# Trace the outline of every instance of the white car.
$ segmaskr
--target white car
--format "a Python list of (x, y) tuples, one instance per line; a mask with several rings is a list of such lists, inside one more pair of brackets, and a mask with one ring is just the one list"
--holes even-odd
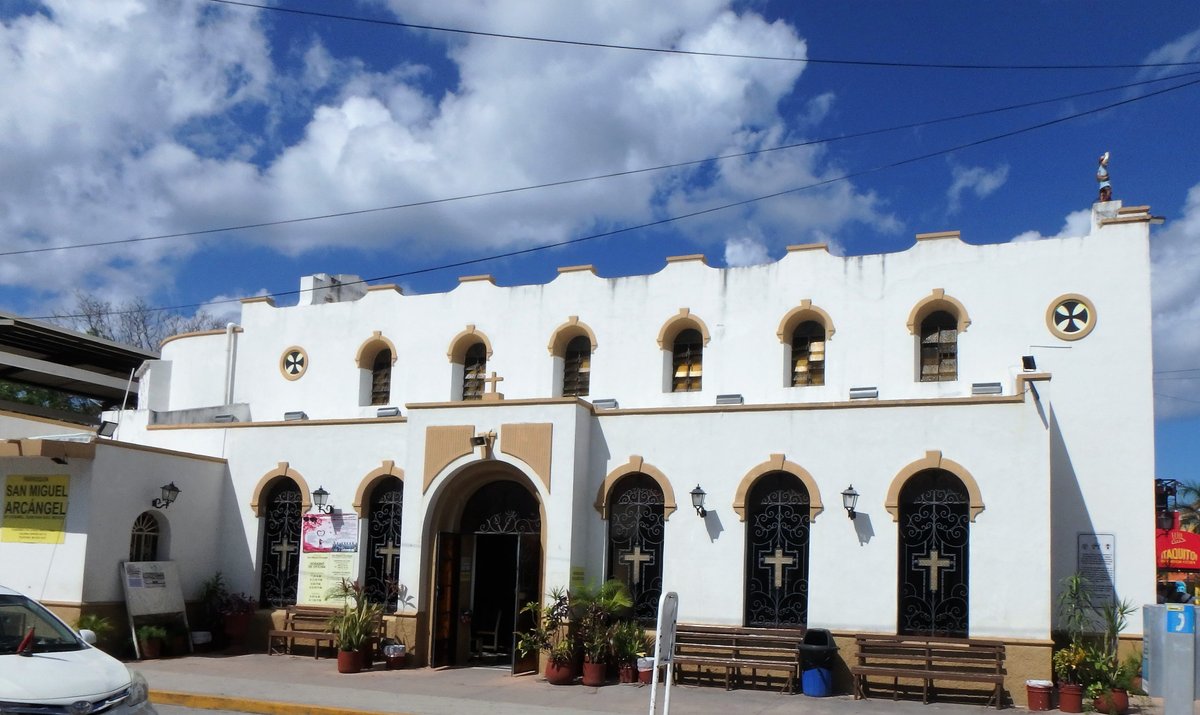
[(144, 678), (104, 652), (93, 647), (95, 636), (90, 630), (77, 633), (39, 603), (13, 590), (0, 586), (0, 713), (7, 715), (89, 715), (93, 713), (108, 715), (156, 715), (148, 699), (148, 688)]

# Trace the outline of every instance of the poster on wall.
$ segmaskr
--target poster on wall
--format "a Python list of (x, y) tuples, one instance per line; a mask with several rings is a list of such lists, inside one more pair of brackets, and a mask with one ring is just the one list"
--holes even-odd
[(337, 598), (330, 598), (329, 593), (344, 579), (354, 579), (357, 573), (358, 531), (359, 523), (356, 515), (342, 515), (309, 514), (303, 517), (302, 528), (302, 545), (299, 564), (300, 572), (297, 601), (302, 604), (340, 604)]
[(1111, 534), (1089, 533), (1079, 533), (1077, 539), (1077, 571), (1086, 579), (1092, 602), (1095, 606), (1100, 607), (1114, 603), (1115, 597), (1115, 536)]
[(119, 574), (124, 594), (130, 635), (137, 657), (141, 658), (141, 646), (135, 632), (141, 618), (152, 617), (160, 621), (166, 619), (180, 623), (185, 632), (190, 631), (181, 585), (175, 563), (170, 561), (156, 561), (138, 562), (124, 561), (119, 564)]
[(3, 517), (0, 521), (0, 542), (44, 544), (63, 544), (65, 539), (65, 523), (69, 499), (69, 475), (9, 475), (5, 481), (3, 511)]

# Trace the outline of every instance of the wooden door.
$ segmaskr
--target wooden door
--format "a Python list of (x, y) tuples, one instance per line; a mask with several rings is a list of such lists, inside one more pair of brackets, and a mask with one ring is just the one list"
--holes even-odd
[(434, 614), (431, 665), (435, 668), (454, 664), (458, 632), (459, 570), (461, 555), (461, 538), (459, 534), (443, 532), (438, 535), (438, 544), (436, 558), (436, 581), (434, 597)]

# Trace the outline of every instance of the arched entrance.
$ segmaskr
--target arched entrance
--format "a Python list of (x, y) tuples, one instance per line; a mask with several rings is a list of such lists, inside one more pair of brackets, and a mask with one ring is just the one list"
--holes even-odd
[(916, 474), (905, 482), (899, 493), (899, 576), (898, 633), (905, 635), (967, 637), (969, 633), (969, 554), (970, 500), (967, 488), (953, 473), (940, 469), (927, 469)]
[(478, 662), (496, 665), (511, 664), (514, 673), (533, 672), (537, 667), (537, 655), (521, 659), (515, 652), (515, 631), (526, 630), (532, 625), (519, 609), (527, 602), (541, 599), (541, 510), (536, 494), (514, 475), (502, 470), (488, 474), (476, 473), (454, 495), (447, 495), (448, 509), (462, 508), (455, 514), (442, 514), (437, 542), (434, 571), (431, 665), (438, 667)]

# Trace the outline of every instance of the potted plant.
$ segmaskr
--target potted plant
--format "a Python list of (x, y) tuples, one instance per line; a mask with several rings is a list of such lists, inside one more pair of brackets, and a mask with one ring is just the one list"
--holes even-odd
[(545, 606), (535, 601), (528, 602), (520, 611), (533, 616), (534, 628), (520, 635), (517, 644), (518, 651), (524, 656), (539, 652), (545, 654), (546, 664), (544, 673), (548, 682), (555, 685), (571, 684), (575, 678), (575, 640), (568, 626), (570, 611), (570, 597), (565, 589), (555, 588), (550, 594), (550, 602)]
[(636, 621), (620, 621), (613, 626), (611, 635), (612, 655), (618, 667), (619, 682), (625, 684), (637, 682), (636, 660), (638, 656), (645, 652), (645, 635), (641, 626)]
[(1076, 643), (1072, 643), (1054, 653), (1053, 660), (1054, 670), (1059, 682), (1059, 708), (1062, 712), (1077, 713), (1082, 712), (1083, 693), (1082, 676), (1087, 655), (1082, 646)]
[(158, 659), (161, 655), (163, 642), (167, 635), (165, 627), (153, 624), (145, 624), (138, 627), (135, 632), (137, 637), (140, 651), (143, 659)]
[(1059, 680), (1059, 709), (1063, 712), (1082, 713), (1082, 707), (1088, 654), (1084, 647), (1085, 634), (1090, 630), (1095, 616), (1095, 610), (1086, 578), (1078, 572), (1062, 580), (1062, 589), (1057, 600), (1059, 621), (1068, 638), (1068, 645), (1058, 650), (1053, 657), (1054, 670)]
[(1138, 663), (1127, 658), (1122, 660), (1119, 655), (1119, 635), (1127, 625), (1128, 617), (1137, 610), (1127, 599), (1121, 599), (1101, 609), (1101, 621), (1103, 630), (1098, 641), (1088, 649), (1088, 660), (1092, 676), (1088, 685), (1088, 695), (1093, 698), (1093, 705), (1098, 712), (1122, 715), (1129, 710), (1128, 690), (1137, 671)]
[(228, 593), (222, 573), (218, 571), (211, 577), (202, 583), (198, 597), (198, 617), (197, 624), (200, 629), (197, 633), (207, 633), (208, 637), (202, 636), (193, 639), (199, 643), (207, 641), (211, 643), (223, 635), (223, 624), (222, 605)]
[(237, 649), (243, 649), (252, 616), (257, 607), (257, 602), (247, 594), (240, 592), (235, 593), (227, 592), (222, 598), (219, 610), (222, 618), (223, 632), (230, 647)]
[(328, 592), (328, 597), (342, 599), (343, 608), (330, 619), (330, 626), (337, 638), (339, 672), (357, 672), (363, 668), (370, 668), (373, 664), (373, 648), (377, 624), (381, 619), (383, 609), (381, 605), (372, 603), (366, 598), (364, 587), (356, 581), (342, 579), (340, 583)]
[(572, 597), (572, 610), (575, 616), (576, 639), (583, 651), (583, 683), (588, 686), (597, 687), (605, 684), (608, 661), (612, 651), (611, 631), (619, 615), (632, 607), (632, 598), (625, 584), (615, 579), (611, 579), (595, 587), (581, 587)]
[(108, 650), (104, 647), (107, 643), (107, 639), (114, 629), (111, 619), (94, 613), (82, 613), (76, 623), (75, 628), (77, 632), (90, 631), (95, 635), (96, 641), (95, 645), (103, 650)]

